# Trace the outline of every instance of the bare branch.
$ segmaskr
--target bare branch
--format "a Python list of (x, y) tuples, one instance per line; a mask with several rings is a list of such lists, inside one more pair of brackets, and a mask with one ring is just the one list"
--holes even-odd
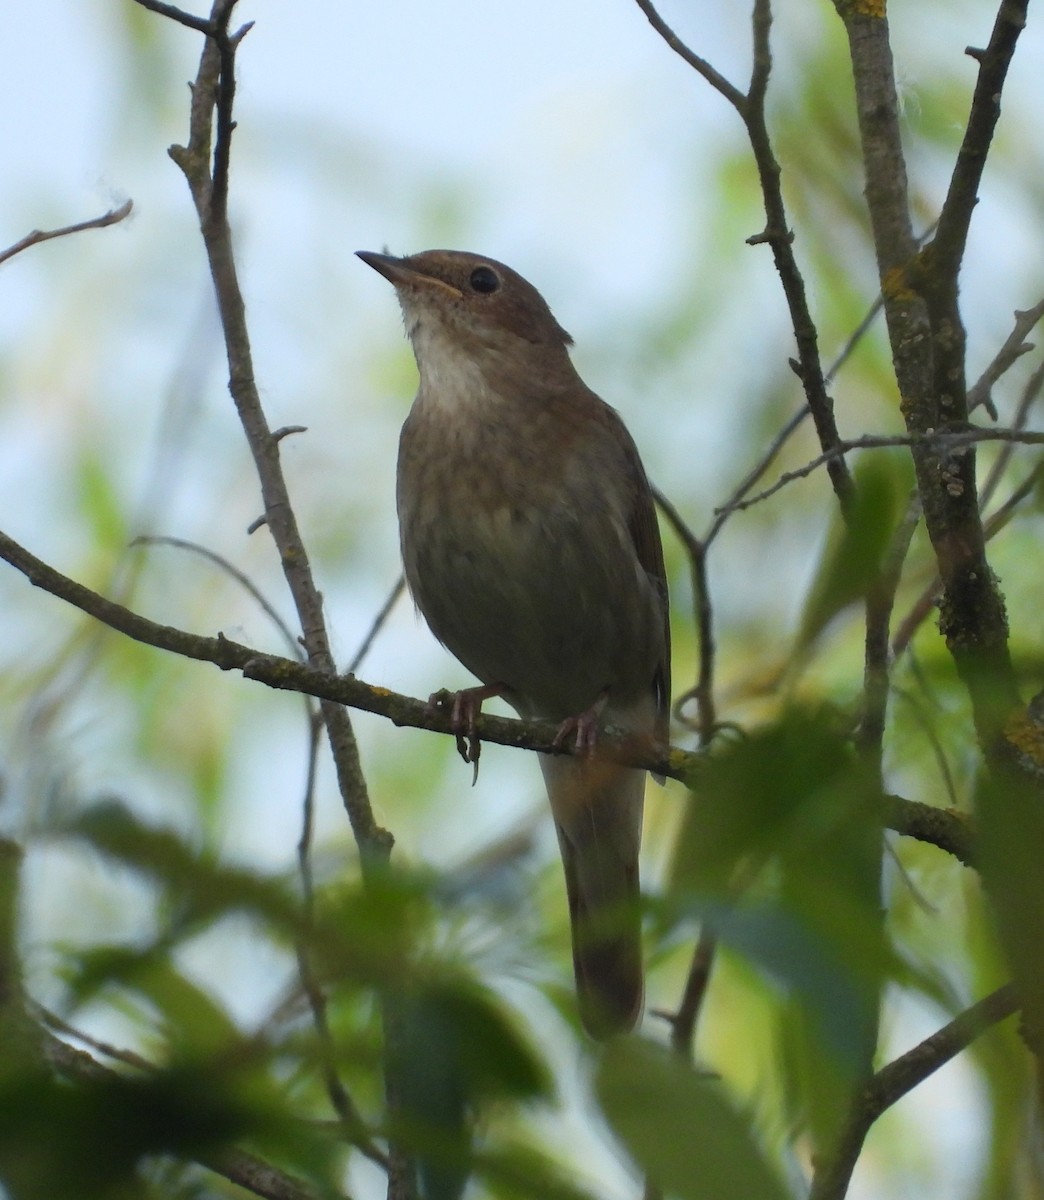
[(694, 614), (699, 642), (699, 667), (695, 685), (674, 703), (675, 717), (687, 725), (693, 724), (681, 712), (681, 706), (691, 698), (695, 698), (697, 711), (696, 727), (701, 747), (708, 747), (718, 730), (714, 694), (714, 675), (716, 655), (716, 643), (714, 633), (713, 608), (710, 595), (706, 560), (708, 544), (697, 539), (673, 504), (658, 489), (653, 488), (654, 498), (684, 546), (689, 559), (693, 592)]
[(743, 479), (725, 503), (714, 510), (714, 518), (703, 542), (709, 546), (717, 536), (725, 522), (731, 514), (748, 506), (744, 501), (750, 490), (765, 473), (778, 455), (788, 440), (810, 414), (809, 408), (806, 402), (784, 425), (768, 448)]
[(26, 249), (46, 241), (91, 229), (104, 228), (120, 222), (129, 215), (133, 207), (133, 201), (129, 199), (117, 208), (110, 210), (99, 217), (50, 231), (34, 230), (18, 242), (0, 252), (0, 265)]
[(1007, 984), (966, 1010), (948, 1024), (876, 1073), (856, 1100), (842, 1136), (837, 1152), (817, 1167), (810, 1193), (810, 1200), (843, 1200), (855, 1165), (870, 1127), (880, 1115), (989, 1029), (1017, 1011), (1018, 1004), (1013, 984)]
[[(230, 36), (227, 26), (236, 0), (215, 0), (192, 96), (189, 143), (170, 152), (185, 175), (197, 211), (218, 304), (230, 372), (229, 387), (255, 462), (261, 488), (265, 524), (273, 537), (299, 618), (309, 663), (323, 673), (334, 675), (335, 667), (324, 622), (322, 604), (289, 497), (279, 455), (280, 437), (268, 427), (254, 375), (252, 351), (227, 214), (226, 194), (234, 92), (234, 53), (247, 27)], [(365, 866), (386, 860), (392, 839), (374, 820), (354, 734), (348, 714), (341, 705), (329, 704), (322, 707), (342, 797)], [(215, 119), (217, 124), (213, 166), (209, 162), (209, 149)]]
[(968, 867), (976, 866), (974, 851), (974, 828), (969, 817), (955, 810), (942, 808), (893, 795), (885, 796), (885, 826), (897, 833), (935, 846), (949, 854)]
[(302, 653), (300, 643), (279, 613), (249, 577), (223, 556), (196, 542), (165, 535), (143, 535), (132, 539), (131, 547), (161, 545), (187, 550), (207, 559), (236, 581), (253, 599), (281, 634), (291, 653), (301, 657)]
[[(396, 724), (455, 736), (449, 711), (330, 670), (264, 653), (219, 635), (214, 639), (156, 623), (84, 587), (42, 562), (8, 536), (0, 532), (0, 557), (25, 574), (29, 581), (107, 625), (141, 643), (199, 661), (210, 662), (224, 670), (239, 670), (247, 677), (273, 688), (312, 695), (330, 707), (350, 706), (386, 717)], [(568, 739), (556, 746), (557, 723), (545, 721), (521, 721), (481, 714), (475, 729), (482, 740), (520, 748), (536, 749), (546, 753), (570, 754), (574, 750)], [(614, 736), (611, 728), (600, 748), (607, 754), (652, 771), (680, 778), (696, 765), (700, 756), (651, 747), (647, 738)], [(391, 837), (375, 824), (363, 832), (369, 844), (380, 844)]]
[(949, 453), (970, 447), (980, 442), (999, 442), (1028, 445), (1044, 444), (1044, 433), (1011, 429), (986, 429), (974, 426), (920, 434), (870, 435), (839, 442), (832, 450), (826, 451), (799, 468), (786, 472), (770, 487), (754, 495), (715, 510), (715, 514), (726, 515), (732, 511), (742, 511), (766, 500), (790, 483), (808, 476), (834, 458), (858, 450), (907, 446), (911, 447), (933, 444), (945, 449)]
[[(30, 582), (136, 641), (199, 661), (210, 662), (224, 670), (241, 670), (244, 676), (276, 689), (298, 692), (338, 705), (347, 705), (388, 718), (395, 724), (455, 736), (448, 713), (419, 700), (402, 696), (350, 676), (339, 676), (293, 660), (265, 654), (222, 637), (208, 638), (156, 623), (103, 597), (48, 566), (4, 534), (0, 532), (0, 557), (25, 574)], [(612, 759), (686, 782), (700, 769), (703, 755), (674, 748), (652, 748), (646, 741), (609, 728), (599, 748)], [(556, 741), (558, 726), (555, 722), (525, 721), (483, 714), (477, 719), (476, 731), (483, 740), (515, 748), (562, 754), (572, 753), (568, 738), (563, 746)], [(935, 830), (947, 829), (960, 841), (963, 825), (944, 811), (891, 797), (888, 824), (899, 831), (948, 849)], [(369, 836), (374, 840), (389, 836), (375, 826)]]
[[(1042, 361), (1032, 373), (1024, 387), (1010, 426), (1016, 430), (1024, 429), (1030, 413), (1044, 386), (1044, 361)], [(1003, 446), (987, 476), (980, 493), (980, 506), (985, 510), (996, 491), (1007, 470), (1014, 448), (1014, 443), (1008, 443)]]
[(674, 1052), (691, 1061), (693, 1056), (693, 1043), (696, 1029), (710, 979), (716, 951), (716, 939), (712, 933), (704, 928), (698, 939), (688, 973), (681, 1003), (676, 1014), (671, 1017), (671, 1045)]
[[(908, 611), (892, 641), (892, 655), (897, 656), (905, 652), (918, 628), (933, 610), (937, 602), (942, 586), (941, 578), (936, 575)], [(998, 509), (991, 513), (984, 521), (984, 537), (988, 541), (998, 534), (1010, 521), (1019, 504), (1033, 494), (1042, 472), (1042, 464), (1038, 463)], [(983, 506), (991, 499), (1007, 468), (1016, 440), (1010, 439), (1005, 441), (981, 491), (981, 502)], [(1044, 386), (1044, 362), (1034, 372), (1024, 390), (1013, 423), (1013, 429), (1018, 430), (1024, 426), (1029, 410)]]
[(712, 65), (689, 48), (665, 22), (650, 0), (636, 0), (638, 5), (656, 31), (669, 47), (700, 75), (740, 112), (743, 108), (747, 100), (742, 92), (717, 71)]
[(1044, 314), (1044, 299), (1026, 311), (1016, 311), (1014, 327), (995, 357), (987, 366), (978, 380), (968, 391), (968, 412), (982, 404), (986, 408), (992, 419), (997, 420), (997, 412), (991, 397), (992, 387), (1022, 355), (1033, 349), (1032, 345), (1025, 342), (1025, 338)]
[(73, 1026), (43, 1006), (30, 1001), (28, 1007), (31, 1014), (55, 1033), (73, 1038), (106, 1057), (143, 1072), (155, 1072), (155, 1065), (134, 1051), (124, 1049), (98, 1039)]
[(162, 0), (135, 0), (139, 5), (148, 10), (168, 18), (187, 27), (210, 36), (213, 31), (212, 21), (207, 18), (198, 17)]
[(769, 36), (771, 23), (770, 0), (755, 0), (752, 20), (754, 52), (754, 64), (750, 91), (742, 111), (758, 173), (766, 216), (765, 230), (751, 241), (769, 243), (787, 303), (798, 355), (797, 371), (802, 383), (820, 444), (829, 457), (823, 460), (843, 514), (847, 513), (853, 494), (852, 480), (842, 450), (831, 397), (828, 392), (819, 351), (818, 332), (809, 308), (804, 282), (793, 248), (793, 236), (789, 229), (781, 182), (781, 169), (773, 151), (765, 110), (765, 98), (771, 67)]
[(347, 673), (351, 676), (358, 670), (368, 653), (394, 607), (405, 590), (405, 576), (401, 573), (383, 605), (376, 615), (372, 624), (359, 648), (348, 666)]
[[(866, 194), (903, 416), (909, 433), (922, 435), (965, 426), (968, 416), (965, 371), (965, 335), (958, 304), (957, 281), (973, 198), (967, 191), (976, 188), (995, 120), (995, 113), (984, 126), (985, 109), (974, 103), (964, 150), (967, 161), (956, 165), (950, 193), (933, 240), (919, 253), (911, 227), (908, 188), (887, 15), (885, 10), (834, 0), (848, 35), (866, 180)], [(1006, 713), (1019, 701), (1009, 650), (1007, 618), (1003, 597), (987, 559), (978, 499), (974, 450), (958, 454), (940, 444), (913, 444), (912, 453), (928, 534), (935, 552), (942, 584), (939, 626), (972, 702), (979, 743), (992, 754)], [(1002, 1), (999, 23), (1017, 10), (1026, 0)]]
[(1019, 37), (1025, 26), (1028, 0), (1001, 0), (988, 46), (976, 57), (980, 67), (964, 137), (951, 177), (949, 188), (940, 214), (938, 231), (931, 245), (932, 270), (950, 281), (956, 292), (956, 279), (963, 257), (972, 214), (978, 200), (978, 190), (1000, 113), (1000, 101), (1008, 69)]
[(315, 897), (311, 858), (314, 824), (315, 788), (323, 722), (319, 711), (310, 711), (308, 765), (302, 807), (302, 829), (297, 848), (303, 903), (302, 929), (296, 945), (296, 954), (301, 985), (311, 1012), (319, 1049), (319, 1065), (326, 1091), (346, 1141), (356, 1146), (373, 1161), (387, 1169), (388, 1158), (376, 1145), (338, 1070), (335, 1040), (328, 1020), (326, 995), (313, 966), (311, 948), (311, 937), (314, 929)]

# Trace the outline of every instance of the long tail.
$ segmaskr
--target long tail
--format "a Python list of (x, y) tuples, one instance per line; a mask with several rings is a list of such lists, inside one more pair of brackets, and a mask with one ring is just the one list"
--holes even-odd
[(610, 763), (563, 757), (541, 757), (541, 764), (555, 821), (564, 868), (571, 921), (574, 970), (582, 1023), (592, 1037), (601, 1040), (634, 1027), (641, 1010), (644, 991), (638, 863), (646, 773)]

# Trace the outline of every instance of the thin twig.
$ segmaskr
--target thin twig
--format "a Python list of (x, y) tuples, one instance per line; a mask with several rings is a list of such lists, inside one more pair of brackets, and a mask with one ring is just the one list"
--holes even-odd
[(311, 857), (314, 829), (314, 805), (318, 759), (323, 723), (320, 712), (311, 712), (308, 763), (302, 808), (302, 828), (297, 848), (303, 903), (302, 931), (295, 948), (301, 985), (310, 1009), (319, 1047), (319, 1062), (327, 1094), (340, 1123), (342, 1133), (348, 1143), (356, 1146), (373, 1161), (387, 1169), (388, 1158), (377, 1146), (338, 1072), (336, 1047), (327, 1014), (327, 1000), (320, 981), (313, 967), (310, 940), (314, 928), (315, 896)]
[(671, 1019), (671, 1046), (677, 1054), (692, 1061), (695, 1032), (709, 983), (716, 951), (716, 937), (705, 927), (701, 932), (694, 950), (681, 1002), (677, 1012)]
[(712, 65), (689, 48), (667, 24), (660, 15), (650, 0), (636, 0), (637, 5), (645, 15), (654, 29), (671, 49), (699, 74), (740, 112), (743, 108), (747, 99), (742, 92), (717, 71)]
[(977, 58), (979, 70), (967, 123), (940, 215), (938, 231), (931, 245), (932, 269), (951, 280), (954, 290), (968, 235), (972, 214), (978, 202), (978, 189), (987, 160), (1000, 111), (1000, 101), (1010, 63), (1019, 37), (1025, 26), (1029, 0), (1001, 0), (988, 46)]
[[(715, 515), (704, 538), (704, 543), (709, 546), (733, 512), (741, 510), (736, 506), (764, 474), (787, 442), (811, 413), (807, 401), (784, 425), (761, 457), (748, 472), (725, 502), (715, 510)], [(883, 296), (879, 293), (824, 374), (824, 382), (828, 387), (833, 383), (840, 371), (883, 310), (884, 304)], [(935, 223), (922, 236), (922, 240), (927, 240), (935, 230)]]
[(723, 505), (715, 509), (715, 514), (703, 541), (704, 545), (709, 546), (717, 536), (728, 518), (733, 513), (741, 510), (745, 498), (750, 490), (765, 473), (778, 455), (787, 441), (810, 414), (810, 410), (806, 402), (784, 425), (765, 452), (749, 471)]
[(731, 506), (714, 510), (719, 514), (745, 510), (768, 499), (789, 484), (810, 475), (833, 459), (857, 450), (933, 445), (950, 454), (969, 448), (981, 442), (1004, 442), (1022, 445), (1044, 445), (1044, 433), (1009, 429), (987, 429), (971, 426), (961, 429), (941, 430), (936, 432), (887, 435), (867, 435), (854, 439), (843, 440), (830, 450), (825, 451), (799, 468), (783, 473), (772, 486), (745, 499), (733, 502)]
[(759, 176), (766, 219), (764, 232), (748, 239), (748, 243), (768, 243), (786, 300), (797, 350), (798, 372), (821, 447), (830, 455), (824, 461), (843, 516), (847, 516), (853, 496), (853, 487), (824, 374), (819, 349), (817, 328), (809, 309), (804, 280), (796, 259), (782, 188), (782, 171), (773, 149), (767, 123), (765, 99), (772, 63), (770, 46), (771, 10), (769, 0), (754, 0), (752, 23), (754, 55), (751, 89), (742, 113)]
[[(1042, 361), (1032, 373), (1025, 385), (1010, 426), (1016, 430), (1022, 430), (1027, 423), (1031, 409), (1039, 396), (1044, 385), (1044, 361)], [(985, 511), (1007, 469), (1014, 450), (1014, 444), (1007, 444), (1002, 447), (985, 480), (980, 493), (980, 507)]]
[(376, 615), (367, 633), (347, 669), (348, 674), (354, 674), (360, 667), (370, 650), (376, 638), (405, 589), (405, 576), (401, 573), (383, 605)]
[(896, 695), (909, 706), (915, 721), (919, 725), (927, 740), (938, 769), (940, 777), (950, 805), (954, 809), (958, 809), (959, 799), (956, 784), (945, 750), (933, 724), (924, 710), (918, 697), (911, 689), (895, 688)]
[[(752, 20), (753, 64), (749, 92), (745, 95), (684, 43), (665, 22), (649, 0), (635, 0), (666, 44), (714, 87), (733, 105), (745, 124), (758, 171), (766, 217), (764, 231), (747, 239), (750, 245), (769, 243), (788, 305), (798, 353), (798, 370), (823, 450), (835, 450), (840, 443), (832, 403), (826, 389), (818, 347), (818, 335), (808, 307), (803, 280), (794, 255), (780, 181), (781, 171), (773, 151), (765, 116), (765, 97), (772, 66), (769, 37), (772, 17), (770, 0), (754, 0)], [(824, 461), (843, 511), (847, 510), (852, 494), (852, 482), (842, 453), (834, 453)]]
[(1044, 314), (1044, 299), (1030, 309), (1016, 312), (1014, 328), (974, 385), (968, 391), (968, 412), (981, 404), (986, 407), (992, 419), (997, 420), (997, 412), (991, 397), (992, 387), (1022, 355), (1032, 350), (1033, 346), (1025, 342), (1025, 338)]
[(212, 14), (212, 21), (215, 31), (212, 36), (220, 59), (216, 104), (216, 127), (210, 197), (210, 216), (216, 227), (227, 223), (228, 185), (232, 134), (235, 128), (233, 113), (236, 83), (235, 78), (235, 53), (241, 40), (252, 26), (248, 23), (233, 35), (228, 33), (228, 23), (237, 0), (216, 0)]
[[(895, 659), (907, 650), (915, 634), (937, 604), (942, 585), (940, 577), (936, 574), (916, 600), (899, 626), (892, 641), (892, 655)], [(984, 537), (988, 541), (997, 535), (1011, 520), (1017, 507), (1035, 492), (1044, 469), (1044, 463), (1038, 462), (1023, 481), (1015, 488), (1002, 505), (987, 517), (984, 523)]]
[(966, 1010), (948, 1024), (876, 1073), (855, 1102), (835, 1154), (818, 1164), (808, 1200), (843, 1200), (855, 1165), (870, 1127), (880, 1115), (988, 1030), (1017, 1011), (1018, 1003), (1013, 985), (1008, 983)]
[[(220, 189), (228, 167), (215, 144), (212, 175), (209, 150), (215, 119), (227, 153), (227, 140), (232, 128), (234, 53), (243, 31), (231, 36), (226, 28), (235, 0), (214, 0), (208, 37), (192, 93), (188, 147), (174, 147), (170, 153), (185, 175), (198, 213), (218, 304), (230, 372), (229, 387), (251, 451), (260, 483), (266, 524), (277, 547), (284, 572), (299, 617), (309, 664), (332, 676), (335, 669), (323, 616), (322, 603), (293, 511), (279, 455), (279, 441), (267, 424), (255, 378), (251, 345), (228, 220), (223, 202), (213, 194)], [(341, 793), (365, 865), (386, 861), (392, 838), (374, 820), (350, 719), (343, 706), (327, 704), (323, 709)]]
[(1024, 480), (1014, 489), (1001, 506), (996, 509), (986, 520), (984, 527), (987, 540), (999, 533), (1011, 520), (1018, 506), (1036, 492), (1044, 469), (1044, 463), (1038, 462)]
[(213, 34), (213, 22), (207, 18), (198, 17), (161, 0), (135, 0), (138, 4), (150, 11), (166, 17), (180, 24), (209, 36)]
[(189, 551), (207, 559), (236, 581), (254, 600), (279, 631), (291, 652), (300, 658), (303, 654), (299, 641), (285, 621), (256, 584), (243, 572), (223, 556), (199, 543), (167, 535), (143, 535), (132, 539), (131, 547), (159, 545), (168, 546)]
[(54, 1032), (73, 1038), (108, 1058), (147, 1073), (156, 1072), (155, 1064), (133, 1051), (121, 1048), (96, 1038), (70, 1024), (42, 1005), (30, 1001), (28, 1005), (29, 1012)]
[(0, 265), (26, 249), (46, 241), (70, 235), (87, 230), (107, 227), (123, 221), (132, 211), (133, 201), (129, 199), (117, 208), (110, 210), (99, 217), (49, 231), (34, 230), (19, 241), (0, 253)]
[(695, 685), (674, 702), (674, 716), (683, 723), (691, 726), (692, 722), (681, 712), (681, 706), (691, 699), (695, 699), (697, 708), (696, 728), (699, 734), (701, 747), (709, 746), (717, 729), (716, 708), (714, 696), (714, 676), (716, 653), (712, 604), (710, 596), (706, 563), (707, 542), (696, 537), (671, 501), (654, 486), (653, 494), (657, 504), (681, 541), (689, 558), (693, 594), (694, 618), (699, 640), (699, 666)]

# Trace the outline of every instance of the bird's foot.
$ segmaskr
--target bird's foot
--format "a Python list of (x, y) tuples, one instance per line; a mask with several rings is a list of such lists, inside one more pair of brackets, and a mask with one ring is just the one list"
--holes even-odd
[(603, 691), (591, 707), (576, 716), (567, 718), (560, 724), (553, 741), (554, 747), (562, 747), (575, 735), (574, 750), (575, 755), (582, 758), (592, 758), (597, 743), (600, 720), (608, 699), (608, 691)]
[(453, 692), (443, 689), (429, 696), (428, 707), (434, 712), (450, 708), (450, 729), (456, 736), (457, 750), (464, 761), (473, 765), (473, 787), (477, 779), (481, 745), (476, 728), (483, 701), (502, 694), (502, 687), (498, 685), (482, 685)]

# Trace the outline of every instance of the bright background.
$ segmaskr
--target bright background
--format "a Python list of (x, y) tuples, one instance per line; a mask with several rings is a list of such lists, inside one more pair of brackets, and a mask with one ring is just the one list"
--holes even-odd
[[(309, 433), (284, 441), (284, 460), (342, 662), (349, 660), (399, 571), (393, 500), (394, 443), (415, 382), (391, 289), (352, 256), (360, 248), (410, 252), (439, 244), (481, 251), (508, 262), (537, 284), (574, 338), (580, 372), (628, 420), (652, 476), (699, 530), (799, 401), (785, 307), (767, 248), (743, 245), (761, 227), (756, 182), (733, 110), (660, 42), (634, 4), (593, 0), (293, 5), (243, 1), (240, 19), (257, 21), (241, 49), (231, 201), (258, 376), (271, 424), (307, 424)], [(0, 268), (0, 527), (51, 564), (165, 622), (281, 650), (280, 638), (236, 587), (201, 559), (171, 548), (125, 549), (138, 534), (167, 534), (203, 542), (249, 574), (284, 614), (290, 613), (268, 537), (245, 532), (259, 510), (257, 486), (227, 392), (200, 241), (184, 180), (163, 151), (184, 138), (200, 39), (125, 0), (57, 0), (7, 6), (0, 18), (0, 95), (9, 118), (0, 134), (0, 245), (135, 200), (124, 225), (39, 246)], [(206, 668), (133, 652), (112, 635), (94, 633), (12, 571), (2, 571), (4, 818), (18, 828), (44, 823), (53, 807), (108, 792), (194, 834), (227, 858), (289, 873), (299, 824), (305, 741), (298, 705)], [(823, 4), (778, 6), (772, 121), (826, 361), (832, 360), (876, 293), (851, 134), (851, 97), (838, 22)], [(554, 851), (534, 763), (490, 747), (474, 790), (449, 741), (355, 717), (377, 811), (407, 857), (452, 869), (521, 823), (537, 832), (518, 896), (524, 912), (533, 887), (558, 904)], [(726, 717), (748, 718), (751, 675), (770, 671), (792, 635), (833, 505), (822, 476), (734, 522), (712, 557)], [(999, 143), (974, 226), (963, 290), (973, 375), (1008, 331), (1011, 311), (1038, 300), (1043, 265), (1039, 26), (1028, 29), (1009, 82)], [(894, 14), (897, 61), (919, 218), (927, 225), (941, 200), (975, 75), (963, 47), (986, 42), (992, 17), (988, 5), (942, 2)], [(940, 1072), (883, 1128), (888, 1152), (869, 1153), (856, 1195), (974, 1195), (982, 1149), (979, 1076), (964, 1062)], [(41, 991), (57, 997), (49, 946), (132, 932), (153, 916), (133, 884), (53, 847), (31, 855), (27, 937)], [(282, 993), (288, 964), (247, 939), (212, 938), (194, 947), (190, 967), (248, 1024)], [(402, 602), (361, 671), (363, 678), (416, 696), (467, 680)], [(746, 6), (672, 4), (663, 13), (699, 52), (742, 87), (750, 70)], [(879, 339), (866, 342), (835, 389), (843, 433), (896, 430), (895, 393)], [(570, 1119), (544, 1131), (567, 1152), (583, 1137), (585, 1172), (617, 1196), (629, 1194), (625, 1171), (582, 1121), (582, 1085), (569, 1083)], [(334, 875), (350, 854), (345, 823), (324, 764), (319, 811), (322, 868)], [(686, 567), (671, 543), (679, 692), (695, 670)], [(650, 794), (647, 881), (663, 871), (679, 793)], [(889, 1029), (902, 1049), (941, 1023), (937, 1009), (907, 999)], [(748, 1035), (712, 1010), (701, 1050), (714, 1065)], [(858, 641), (840, 639), (820, 674), (825, 687), (857, 677)], [(675, 997), (683, 955), (652, 980), (652, 1002)], [(550, 1038), (557, 1018), (529, 989), (525, 1000)], [(756, 1095), (760, 1067), (738, 1068), (740, 1092)], [(1014, 595), (1013, 624), (1035, 612), (1033, 595)], [(783, 461), (792, 466), (815, 451), (806, 436)], [(512, 986), (518, 964), (493, 962)]]

